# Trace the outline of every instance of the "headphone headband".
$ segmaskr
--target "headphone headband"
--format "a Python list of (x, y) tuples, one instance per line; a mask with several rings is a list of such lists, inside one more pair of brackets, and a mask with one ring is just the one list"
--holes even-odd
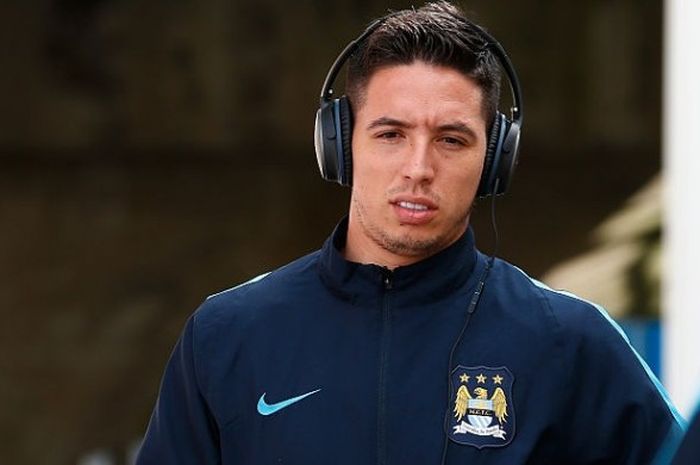
[(511, 94), (514, 104), (511, 108), (511, 120), (520, 124), (522, 123), (522, 95), (520, 82), (514, 67), (507, 53), (501, 44), (490, 34), (483, 28), (469, 21), (466, 22), (473, 26), (482, 36), (486, 41), (486, 48), (494, 54), (507, 76)]
[(368, 36), (372, 34), (377, 28), (383, 24), (390, 15), (388, 15), (374, 21), (368, 26), (362, 34), (348, 44), (338, 56), (330, 68), (324, 81), (321, 92), (320, 99), (321, 104), (331, 99), (333, 94), (332, 86), (340, 70), (344, 64)]

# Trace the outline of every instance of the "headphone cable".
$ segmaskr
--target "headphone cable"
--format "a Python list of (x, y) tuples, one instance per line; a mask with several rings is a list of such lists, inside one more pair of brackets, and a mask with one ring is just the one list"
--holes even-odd
[[(462, 340), (472, 316), (474, 313), (479, 302), (489, 274), (494, 262), (500, 243), (496, 220), (496, 193), (498, 190), (500, 180), (496, 178), (491, 196), (491, 224), (494, 236), (494, 244), (492, 252), (481, 275), (475, 291), (470, 301), (460, 333), (454, 342), (450, 351), (448, 362), (447, 389), (447, 399), (448, 411), (452, 396), (452, 368), (454, 355)], [(441, 465), (446, 465), (447, 452), (449, 444), (449, 432), (446, 427), (441, 461)], [(444, 425), (447, 426), (445, 419)]]

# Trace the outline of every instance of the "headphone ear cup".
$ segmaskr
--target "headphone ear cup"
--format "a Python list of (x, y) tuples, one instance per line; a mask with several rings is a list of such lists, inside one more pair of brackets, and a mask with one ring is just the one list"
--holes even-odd
[(344, 96), (339, 99), (324, 101), (317, 112), (314, 133), (314, 142), (318, 165), (322, 177), (326, 180), (338, 183), (342, 185), (350, 185), (352, 172), (351, 142), (352, 122), (352, 115), (348, 99)]
[(493, 189), (493, 183), (496, 167), (498, 163), (500, 147), (502, 144), (502, 131), (505, 117), (502, 113), (497, 112), (490, 130), (487, 145), (483, 169), (477, 193), (477, 197), (485, 197), (491, 194)]
[(499, 179), (498, 189), (496, 193), (499, 195), (506, 192), (510, 184), (511, 179), (518, 161), (518, 156), (520, 136), (520, 127), (518, 123), (506, 119), (506, 127), (504, 133), (504, 140), (500, 150), (500, 157), (495, 178)]
[(335, 140), (336, 126), (334, 120), (333, 101), (328, 100), (323, 102), (317, 111), (314, 130), (314, 144), (319, 170), (323, 179), (330, 181), (337, 181), (338, 177), (336, 147)]
[(492, 194), (501, 195), (507, 191), (518, 160), (518, 154), (520, 135), (520, 125), (509, 120), (498, 111), (490, 132), (482, 175), (477, 193), (478, 197), (485, 197)]
[(339, 154), (339, 172), (343, 175), (339, 182), (343, 185), (351, 186), (352, 182), (352, 135), (353, 117), (350, 102), (346, 96), (343, 96), (338, 99), (338, 120), (339, 126), (338, 131), (338, 137), (341, 143), (341, 150)]

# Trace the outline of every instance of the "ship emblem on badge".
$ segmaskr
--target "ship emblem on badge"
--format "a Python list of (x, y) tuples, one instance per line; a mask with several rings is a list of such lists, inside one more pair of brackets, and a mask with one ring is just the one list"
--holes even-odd
[(460, 365), (451, 373), (452, 393), (451, 402), (446, 415), (446, 430), (450, 439), (460, 444), (471, 445), (479, 448), (504, 446), (510, 443), (515, 432), (515, 414), (512, 403), (512, 386), (515, 378), (506, 367), (493, 368), (481, 366), (477, 367), (464, 367)]

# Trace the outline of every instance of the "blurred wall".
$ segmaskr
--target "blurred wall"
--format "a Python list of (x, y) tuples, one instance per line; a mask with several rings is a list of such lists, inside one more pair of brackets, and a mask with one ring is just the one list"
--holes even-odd
[[(98, 448), (113, 450), (118, 458), (143, 432), (155, 399), (162, 368), (186, 318), (204, 297), (317, 248), (347, 207), (348, 191), (319, 180), (312, 147), (312, 125), (322, 78), (339, 50), (376, 15), (411, 4), (407, 1), (302, 0), (292, 3), (269, 0), (151, 0), (6, 0), (0, 4), (0, 100), (0, 310), (3, 320), (0, 331), (0, 464), (74, 464), (85, 452)], [(526, 121), (520, 165), (509, 195), (498, 201), (501, 254), (535, 274), (587, 247), (590, 229), (659, 169), (661, 1), (619, 0), (585, 2), (473, 0), (464, 5), (504, 43), (519, 73), (524, 87)], [(488, 251), (491, 241), (486, 204), (474, 218), (480, 243)]]

